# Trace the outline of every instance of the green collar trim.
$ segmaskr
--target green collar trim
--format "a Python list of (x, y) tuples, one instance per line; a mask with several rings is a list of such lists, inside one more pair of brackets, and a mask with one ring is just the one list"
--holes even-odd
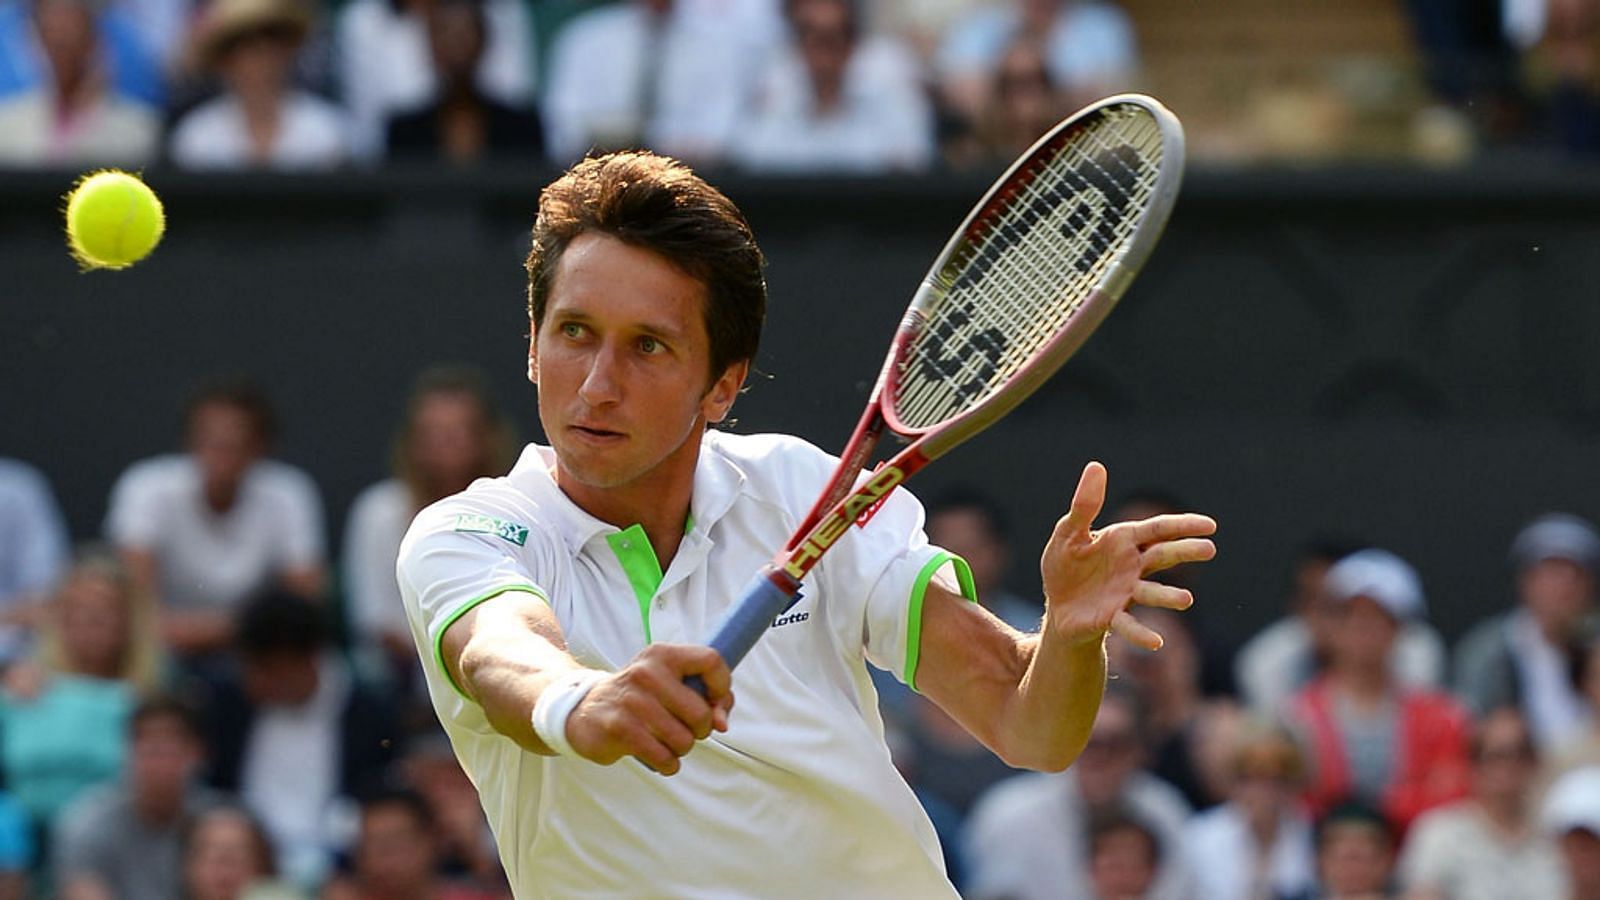
[(915, 691), (917, 667), (919, 662), (923, 607), (927, 586), (936, 572), (947, 563), (953, 566), (962, 596), (970, 602), (977, 602), (977, 592), (974, 580), (967, 562), (962, 558), (947, 551), (940, 551), (923, 566), (914, 583), (909, 605), (905, 659), (904, 682)]
[(646, 643), (651, 643), (650, 605), (664, 577), (659, 561), (647, 535), (641, 525), (635, 524), (626, 529), (606, 536), (606, 540), (624, 571), (633, 590), (638, 604)]

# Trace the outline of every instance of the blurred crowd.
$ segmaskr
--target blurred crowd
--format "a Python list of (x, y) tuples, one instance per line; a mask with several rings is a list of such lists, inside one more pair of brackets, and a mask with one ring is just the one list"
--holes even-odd
[[(991, 167), (1010, 159), (1062, 115), (1099, 96), (1137, 88), (1169, 97), (1191, 124), (1197, 156), (1238, 161), (1336, 158), (1371, 145), (1368, 119), (1401, 116), (1399, 143), (1378, 141), (1388, 154), (1457, 162), (1485, 147), (1546, 146), (1582, 154), (1600, 150), (1599, 0), (1341, 0), (1356, 17), (1355, 44), (1330, 53), (1297, 50), (1321, 39), (1309, 20), (1304, 33), (1250, 29), (1298, 14), (1259, 0), (1232, 0), (1187, 24), (1196, 6), (1176, 0), (655, 0), (0, 0), (0, 167), (172, 164), (187, 169), (325, 170), (411, 159), (470, 165), (496, 160), (566, 164), (590, 150), (645, 145), (697, 164), (769, 172), (877, 173)], [(1406, 33), (1402, 51), (1362, 45), (1372, 15)], [(1144, 56), (1143, 44), (1158, 37), (1157, 58)]]
[[(266, 395), (246, 381), (206, 383), (190, 399), (175, 453), (133, 462), (108, 489), (102, 530), (76, 551), (41, 471), (0, 459), (0, 898), (505, 898), (508, 889), (476, 795), (433, 717), (395, 580), (394, 561), (407, 524), (421, 507), (509, 467), (518, 443), (477, 369), (439, 366), (419, 374), (392, 444), (392, 476), (365, 489), (347, 512), (337, 565), (331, 562), (320, 493), (313, 475), (272, 456), (278, 423)], [(1403, 558), (1360, 542), (1308, 537), (1283, 588), (1278, 618), (1252, 635), (1196, 611), (1139, 610), (1167, 644), (1155, 654), (1112, 641), (1108, 690), (1082, 757), (1063, 774), (1018, 773), (993, 756), (939, 709), (886, 674), (879, 682), (891, 753), (940, 832), (951, 876), (967, 897), (989, 900), (1064, 898), (1222, 900), (1341, 898), (1600, 899), (1600, 534), (1586, 519), (1558, 511), (1523, 524), (1509, 551), (1504, 608), (1448, 645), (1431, 623), (1424, 580)], [(1043, 608), (1007, 587), (1016, 560), (1004, 510), (980, 491), (955, 488), (926, 499), (928, 537), (967, 559), (981, 603), (1020, 630), (1037, 629)], [(1182, 508), (1177, 498), (1149, 490), (1123, 498), (1111, 517), (1138, 518)]]

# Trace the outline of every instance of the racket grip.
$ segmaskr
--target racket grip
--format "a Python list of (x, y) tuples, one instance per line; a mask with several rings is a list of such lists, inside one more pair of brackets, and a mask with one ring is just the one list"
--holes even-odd
[[(736, 667), (771, 624), (790, 604), (800, 589), (799, 583), (775, 566), (769, 564), (762, 569), (747, 588), (743, 597), (727, 613), (717, 626), (707, 644), (720, 654), (730, 669)], [(706, 691), (703, 681), (699, 676), (689, 676), (684, 682), (704, 696)]]

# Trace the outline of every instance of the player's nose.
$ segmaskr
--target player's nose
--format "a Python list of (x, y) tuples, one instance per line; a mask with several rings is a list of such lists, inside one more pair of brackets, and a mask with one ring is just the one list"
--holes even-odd
[(621, 387), (618, 354), (615, 349), (608, 347), (600, 347), (590, 358), (585, 376), (579, 388), (579, 398), (591, 405), (598, 405), (617, 402), (621, 397)]

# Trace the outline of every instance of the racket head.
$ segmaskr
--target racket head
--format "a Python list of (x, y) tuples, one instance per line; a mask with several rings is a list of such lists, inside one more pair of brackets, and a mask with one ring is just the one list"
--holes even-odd
[(1184, 169), (1184, 136), (1178, 119), (1156, 100), (1136, 93), (1105, 98), (1063, 120), (1014, 162), (981, 199), (931, 266), (902, 322), (879, 382), (883, 415), (890, 429), (905, 435), (923, 435), (922, 451), (930, 460), (1002, 416), (1050, 377), (1085, 341), (1119, 299), (1153, 250), (1175, 203)]

